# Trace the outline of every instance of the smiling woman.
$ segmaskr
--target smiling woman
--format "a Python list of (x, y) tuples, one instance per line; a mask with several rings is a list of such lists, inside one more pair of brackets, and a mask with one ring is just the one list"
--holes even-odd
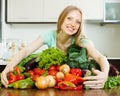
[[(4, 70), (3, 71), (1, 75), (1, 80), (5, 87), (7, 88), (8, 86), (7, 73), (9, 72), (18, 64), (25, 58), (37, 50), (42, 46), (45, 44), (50, 48), (54, 47), (57, 48), (66, 54), (67, 54), (67, 50), (70, 45), (74, 44), (78, 46), (80, 51), (83, 48), (85, 48), (87, 52), (86, 53), (87, 57), (90, 57), (94, 59), (100, 67), (101, 70), (95, 70), (93, 67), (92, 72), (97, 76), (86, 76), (88, 77), (84, 78), (85, 80), (84, 85), (89, 87), (92, 88), (103, 88), (104, 85), (106, 80), (107, 80), (109, 69), (109, 64), (105, 56), (104, 56), (99, 52), (95, 48), (91, 40), (90, 40), (83, 34), (82, 29), (82, 12), (78, 7), (71, 5), (69, 5), (63, 10), (58, 18), (58, 21), (56, 30), (47, 32), (42, 32), (42, 36), (41, 34), (37, 39), (17, 53), (11, 60)], [(57, 58), (58, 55), (52, 54), (57, 52), (51, 52), (53, 53), (49, 55), (56, 55), (52, 57), (57, 57), (55, 60), (59, 59)], [(98, 86), (93, 86), (97, 83)], [(44, 67), (46, 63), (45, 64), (41, 64), (44, 65), (41, 67)], [(41, 56), (42, 58), (40, 59), (43, 59), (43, 56)], [(40, 65), (39, 68), (41, 65), (40, 63)], [(49, 66), (45, 67), (46, 68)], [(45, 33), (47, 34), (44, 34)], [(45, 56), (46, 58), (46, 55)]]

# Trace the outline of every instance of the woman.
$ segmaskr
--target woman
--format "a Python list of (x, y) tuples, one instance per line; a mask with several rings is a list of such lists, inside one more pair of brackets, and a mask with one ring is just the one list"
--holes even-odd
[(83, 78), (87, 81), (84, 82), (85, 86), (87, 86), (91, 88), (103, 88), (108, 76), (109, 66), (109, 64), (107, 60), (102, 54), (97, 51), (90, 40), (85, 37), (81, 30), (82, 30), (82, 13), (80, 9), (74, 6), (67, 6), (60, 15), (58, 21), (57, 27), (57, 31), (55, 32), (51, 32), (44, 34), (43, 35), (39, 37), (33, 42), (28, 46), (22, 49), (19, 53), (14, 56), (9, 64), (8, 63), (6, 67), (3, 71), (1, 75), (1, 80), (5, 87), (7, 88), (8, 86), (7, 87), (8, 82), (7, 77), (6, 78), (8, 72), (13, 70), (14, 66), (15, 66), (23, 59), (35, 51), (39, 48), (44, 44), (47, 44), (49, 48), (50, 47), (56, 47), (63, 51), (64, 52), (66, 52), (67, 49), (74, 41), (78, 46), (86, 48), (88, 57), (91, 57), (100, 65), (101, 71), (93, 69), (92, 70), (93, 73), (97, 75), (95, 76), (90, 76)]

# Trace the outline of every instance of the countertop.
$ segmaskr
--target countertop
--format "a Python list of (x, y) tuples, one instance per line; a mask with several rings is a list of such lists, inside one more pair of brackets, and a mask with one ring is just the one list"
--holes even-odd
[(91, 90), (87, 90), (73, 91), (65, 91), (52, 88), (44, 89), (45, 90), (33, 89), (26, 89), (22, 90), (14, 89), (3, 89), (5, 88), (0, 89), (0, 96), (120, 96), (120, 86), (116, 87), (118, 88), (110, 89), (108, 89), (104, 90), (106, 89), (102, 90), (104, 89)]

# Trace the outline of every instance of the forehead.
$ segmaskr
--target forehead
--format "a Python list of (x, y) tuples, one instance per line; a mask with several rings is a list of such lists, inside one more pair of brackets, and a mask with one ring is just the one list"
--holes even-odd
[(82, 14), (77, 10), (72, 10), (72, 11), (68, 13), (66, 17), (74, 17), (72, 18), (76, 17), (74, 18), (81, 20), (82, 16)]

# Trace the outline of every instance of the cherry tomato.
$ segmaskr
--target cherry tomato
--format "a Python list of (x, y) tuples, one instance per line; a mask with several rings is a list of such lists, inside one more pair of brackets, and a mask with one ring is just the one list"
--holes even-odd
[(56, 76), (56, 73), (59, 72), (55, 70), (51, 70), (47, 72), (49, 72), (49, 76), (50, 75)]
[(17, 79), (15, 75), (11, 72), (9, 73), (8, 74), (8, 80), (9, 84), (14, 82), (18, 80)]
[(34, 75), (34, 71), (30, 70), (28, 72), (30, 76), (33, 76)]
[(56, 70), (59, 71), (60, 65), (56, 65)]
[(50, 71), (55, 70), (56, 70), (56, 66), (52, 65), (53, 66), (50, 66), (48, 70)]
[(33, 70), (36, 75), (42, 75), (44, 72), (44, 70), (39, 68), (34, 68)]
[(25, 79), (25, 76), (23, 74), (19, 74), (17, 75), (16, 76), (17, 80), (21, 80)]
[(30, 78), (34, 81), (36, 81), (36, 79), (40, 76), (37, 74), (33, 76)]
[(82, 70), (79, 68), (72, 68), (71, 70), (70, 68), (70, 73), (75, 75), (78, 76), (82, 76)]

